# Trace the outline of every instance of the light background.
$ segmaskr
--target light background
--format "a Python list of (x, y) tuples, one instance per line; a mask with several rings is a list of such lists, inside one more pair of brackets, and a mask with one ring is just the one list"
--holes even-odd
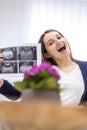
[(51, 28), (59, 30), (66, 38), (69, 42), (71, 47), (72, 53), (75, 59), (76, 58), (82, 60), (87, 60), (87, 46), (86, 48), (87, 42), (87, 0), (0, 0), (0, 47), (9, 46), (21, 45), (25, 43), (26, 44), (33, 43), (37, 43), (40, 36), (45, 30)]

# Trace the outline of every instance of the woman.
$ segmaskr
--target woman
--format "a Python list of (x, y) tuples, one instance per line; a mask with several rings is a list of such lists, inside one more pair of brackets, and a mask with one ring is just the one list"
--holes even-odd
[[(4, 95), (3, 97), (5, 96), (9, 98), (15, 100), (13, 99), (18, 99), (20, 97), (21, 93), (14, 88), (14, 86), (13, 86), (6, 80), (0, 78), (0, 102), (2, 100), (1, 96)], [(3, 56), (0, 52), (0, 61), (3, 61)], [(4, 98), (6, 101), (10, 101), (5, 99), (7, 98)]]
[(80, 61), (76, 60), (72, 57), (71, 50), (68, 42), (64, 36), (58, 31), (56, 30), (50, 29), (46, 31), (40, 36), (39, 43), (41, 43), (43, 60), (44, 61), (50, 62), (56, 69), (60, 75), (61, 79), (60, 77), (59, 83), (62, 90), (60, 93), (60, 99), (62, 104), (65, 105), (78, 105), (86, 102), (87, 100), (87, 62)]

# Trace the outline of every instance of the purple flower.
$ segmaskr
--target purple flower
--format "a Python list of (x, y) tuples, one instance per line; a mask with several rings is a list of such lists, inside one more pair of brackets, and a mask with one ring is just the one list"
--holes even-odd
[(61, 78), (60, 75), (56, 75), (56, 81), (57, 81)]
[(39, 70), (38, 66), (34, 65), (28, 70), (24, 71), (24, 79), (27, 79), (29, 76), (38, 74)]
[(59, 86), (58, 81), (60, 78), (60, 76), (57, 71), (53, 66), (52, 68), (52, 65), (47, 62), (43, 62), (42, 64), (38, 65), (34, 65), (29, 69), (25, 71), (24, 72), (24, 77), (23, 81), (19, 82), (16, 83), (16, 85), (19, 89), (20, 90), (24, 90), (30, 88), (37, 89), (41, 89), (45, 88), (46, 89), (50, 89), (50, 88), (54, 90), (58, 90), (59, 92)]
[(51, 75), (53, 75), (57, 74), (57, 71), (53, 68), (49, 68), (48, 70)]
[(27, 79), (28, 78), (30, 74), (30, 70), (25, 70), (24, 73), (24, 79)]
[(44, 70), (48, 70), (51, 66), (52, 65), (47, 62), (43, 62), (39, 67), (39, 70), (42, 70), (40, 71)]
[(35, 75), (40, 71), (38, 66), (34, 65), (33, 65), (31, 69), (31, 74), (34, 75)]
[[(32, 76), (38, 75), (36, 76), (39, 77), (40, 75), (41, 70), (42, 71), (47, 71), (45, 72), (49, 73), (49, 77), (52, 76), (56, 79), (57, 82), (60, 78), (60, 75), (58, 73), (55, 68), (51, 67), (53, 66), (47, 62), (44, 62), (38, 66), (37, 65), (33, 65), (29, 70), (24, 71), (24, 79), (26, 79)], [(43, 81), (44, 79), (46, 77), (43, 77)]]

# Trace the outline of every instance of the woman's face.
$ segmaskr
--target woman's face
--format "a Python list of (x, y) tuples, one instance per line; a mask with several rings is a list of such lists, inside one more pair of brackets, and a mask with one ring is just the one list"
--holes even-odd
[(43, 39), (46, 50), (47, 50), (48, 58), (50, 58), (50, 57), (54, 59), (54, 60), (57, 59), (62, 59), (66, 57), (70, 57), (70, 50), (67, 40), (63, 37), (57, 32), (55, 31), (51, 31), (53, 32), (50, 32), (46, 34), (45, 33), (44, 39)]

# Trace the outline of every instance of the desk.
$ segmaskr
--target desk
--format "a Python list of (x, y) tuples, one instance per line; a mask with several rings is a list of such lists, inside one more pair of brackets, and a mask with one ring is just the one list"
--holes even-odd
[(19, 102), (1, 102), (0, 105), (0, 130), (84, 130), (79, 128), (87, 128), (87, 112), (86, 108), (72, 107), (63, 107), (59, 104), (57, 102), (35, 101), (27, 102), (29, 101), (23, 101)]

